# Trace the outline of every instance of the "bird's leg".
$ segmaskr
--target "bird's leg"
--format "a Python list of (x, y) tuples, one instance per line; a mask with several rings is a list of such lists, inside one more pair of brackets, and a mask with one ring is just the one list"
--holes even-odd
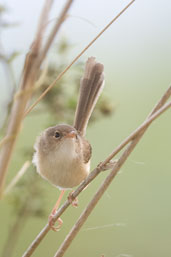
[(76, 197), (75, 199), (73, 196), (73, 192), (75, 191), (71, 191), (68, 196), (68, 200), (73, 207), (78, 207), (78, 198)]
[(62, 198), (65, 192), (65, 190), (61, 190), (61, 192), (57, 201), (53, 209), (52, 210), (51, 215), (50, 213), (49, 217), (48, 221), (49, 219), (49, 224), (50, 228), (54, 231), (59, 231), (61, 226), (63, 223), (62, 219), (60, 218), (57, 219), (57, 220), (59, 224), (59, 225), (55, 227), (54, 225), (55, 223), (54, 219), (53, 221), (54, 215), (55, 215), (58, 208), (60, 204)]

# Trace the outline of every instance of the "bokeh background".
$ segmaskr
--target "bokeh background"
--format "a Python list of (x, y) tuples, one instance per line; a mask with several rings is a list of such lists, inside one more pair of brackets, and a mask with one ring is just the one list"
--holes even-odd
[[(171, 257), (171, 206), (170, 202), (171, 186), (171, 114), (170, 109), (152, 124), (132, 154), (95, 209), (67, 252), (64, 256), (94, 256), (131, 257), (142, 257), (147, 256), (154, 257)], [(87, 132), (87, 137), (93, 146), (92, 168), (105, 158), (111, 151), (143, 121), (170, 84), (171, 74), (171, 2), (167, 0), (159, 1), (137, 0), (101, 37), (81, 58), (82, 63), (90, 56), (96, 56), (98, 60), (104, 64), (106, 85), (104, 91), (105, 95), (114, 109), (111, 115), (99, 118), (90, 125)], [(62, 37), (71, 45), (64, 62), (69, 63), (76, 54), (129, 2), (116, 0), (112, 1), (96, 0), (75, 1), (70, 11), (70, 15), (62, 27), (59, 34), (54, 43), (58, 44)], [(43, 0), (31, 1), (4, 0), (0, 3), (10, 9), (5, 14), (5, 19), (17, 25), (1, 31), (1, 43), (6, 54), (18, 50), (19, 54), (12, 64), (16, 80), (18, 83), (22, 69), (25, 56), (34, 37), (39, 16), (43, 4)], [(43, 215), (28, 216), (21, 228), (21, 233), (12, 256), (17, 257), (22, 256), (24, 251), (46, 223), (48, 215), (57, 198), (59, 191), (37, 176), (41, 189), (37, 191), (35, 204), (45, 211)], [(59, 234), (51, 231), (33, 255), (42, 257), (53, 256), (61, 242), (108, 173), (108, 171), (100, 175), (79, 197), (79, 205), (78, 209), (70, 208), (62, 217), (64, 224)], [(37, 115), (29, 115), (24, 122), (23, 127), (9, 171), (8, 182), (12, 179), (28, 157), (22, 154), (25, 149), (32, 148), (36, 137), (45, 127), (49, 118), (48, 111)], [(9, 232), (16, 220), (17, 216), (15, 207), (18, 203), (12, 196), (19, 193), (25, 195), (26, 188), (21, 184), (18, 190), (16, 189), (0, 203), (0, 218), (1, 222), (0, 235), (0, 252), (2, 252), (5, 243), (9, 236)], [(1, 82), (0, 109), (1, 127), (6, 115), (6, 104), (10, 102), (13, 90), (2, 65), (0, 71)], [(51, 15), (51, 21), (49, 25), (57, 18), (64, 1), (60, 0), (55, 2)], [(53, 48), (48, 58), (59, 64), (59, 59), (55, 59)], [(28, 172), (33, 173), (35, 169), (32, 165)], [(68, 91), (71, 85), (68, 81)], [(30, 189), (32, 184), (30, 179)]]

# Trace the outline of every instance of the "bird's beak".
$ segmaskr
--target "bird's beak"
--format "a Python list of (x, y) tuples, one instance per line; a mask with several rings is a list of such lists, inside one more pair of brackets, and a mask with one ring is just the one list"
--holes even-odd
[(65, 138), (75, 138), (76, 136), (76, 132), (74, 131), (72, 131), (68, 133), (65, 135)]

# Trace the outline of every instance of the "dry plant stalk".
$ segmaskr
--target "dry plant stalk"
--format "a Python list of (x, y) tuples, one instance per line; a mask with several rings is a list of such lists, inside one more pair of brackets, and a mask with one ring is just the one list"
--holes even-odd
[(66, 19), (66, 15), (74, 0), (67, 0), (67, 1), (58, 19), (58, 20), (52, 30), (49, 37), (48, 38), (44, 48), (39, 58), (39, 63), (41, 64), (44, 59), (45, 58), (48, 51), (53, 41), (55, 36), (59, 30), (61, 25), (65, 20)]
[[(150, 124), (154, 120), (166, 110), (171, 107), (171, 102), (165, 104), (168, 99), (171, 95), (171, 86), (169, 88), (160, 100), (148, 117), (143, 123), (112, 152), (109, 156), (92, 171), (89, 175), (78, 187), (72, 194), (73, 199), (77, 197), (88, 184), (102, 171), (104, 166), (121, 150), (130, 142), (131, 142), (120, 158), (115, 165), (111, 172), (106, 179), (97, 192), (94, 196), (92, 200), (87, 207), (66, 238), (56, 254), (60, 254), (55, 256), (56, 257), (62, 256), (64, 252), (69, 246), (83, 224), (86, 220), (93, 209), (117, 173), (120, 168), (126, 160)], [(35, 239), (26, 251), (22, 257), (28, 257), (32, 255), (32, 254), (38, 246), (49, 231), (50, 229), (48, 222)], [(70, 205), (70, 202), (67, 200), (58, 210), (53, 220), (56, 221)]]
[(20, 179), (25, 173), (29, 167), (31, 163), (29, 162), (31, 161), (26, 161), (21, 168), (17, 173), (16, 175), (9, 184), (6, 188), (4, 192), (5, 195), (9, 193), (18, 182)]
[(3, 145), (1, 141), (2, 148), (0, 154), (0, 196), (2, 196), (7, 171), (9, 164), (14, 148), (18, 134), (19, 134), (22, 123), (24, 116), (24, 112), (28, 102), (31, 97), (34, 85), (38, 76), (40, 66), (43, 61), (48, 50), (55, 36), (63, 22), (69, 8), (71, 6), (72, 0), (68, 0), (61, 14), (59, 19), (56, 23), (52, 32), (52, 33), (47, 41), (47, 44), (45, 44), (45, 48), (42, 49), (42, 44), (44, 33), (48, 19), (49, 14), (53, 1), (54, 0), (45, 0), (45, 4), (40, 17), (40, 20), (35, 39), (31, 47), (30, 51), (27, 55), (25, 61), (22, 77), (20, 84), (19, 90), (14, 100), (12, 108), (8, 126), (5, 138), (3, 140)]

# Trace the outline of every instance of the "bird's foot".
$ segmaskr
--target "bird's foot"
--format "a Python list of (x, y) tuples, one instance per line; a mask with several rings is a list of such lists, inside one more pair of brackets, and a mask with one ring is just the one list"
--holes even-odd
[(78, 207), (78, 198), (76, 197), (75, 199), (73, 196), (73, 192), (74, 191), (70, 192), (68, 196), (68, 200), (73, 207)]
[(104, 171), (108, 170), (113, 169), (113, 168), (118, 161), (117, 159), (115, 160), (111, 160), (107, 163), (104, 165), (102, 165), (102, 161), (100, 164), (99, 162), (98, 168), (103, 171)]
[(49, 225), (52, 230), (56, 232), (59, 231), (63, 223), (62, 219), (60, 218), (57, 219), (58, 223), (59, 223), (58, 226), (54, 226), (54, 225), (56, 221), (54, 219), (54, 215), (56, 215), (51, 213), (49, 216), (48, 221)]

